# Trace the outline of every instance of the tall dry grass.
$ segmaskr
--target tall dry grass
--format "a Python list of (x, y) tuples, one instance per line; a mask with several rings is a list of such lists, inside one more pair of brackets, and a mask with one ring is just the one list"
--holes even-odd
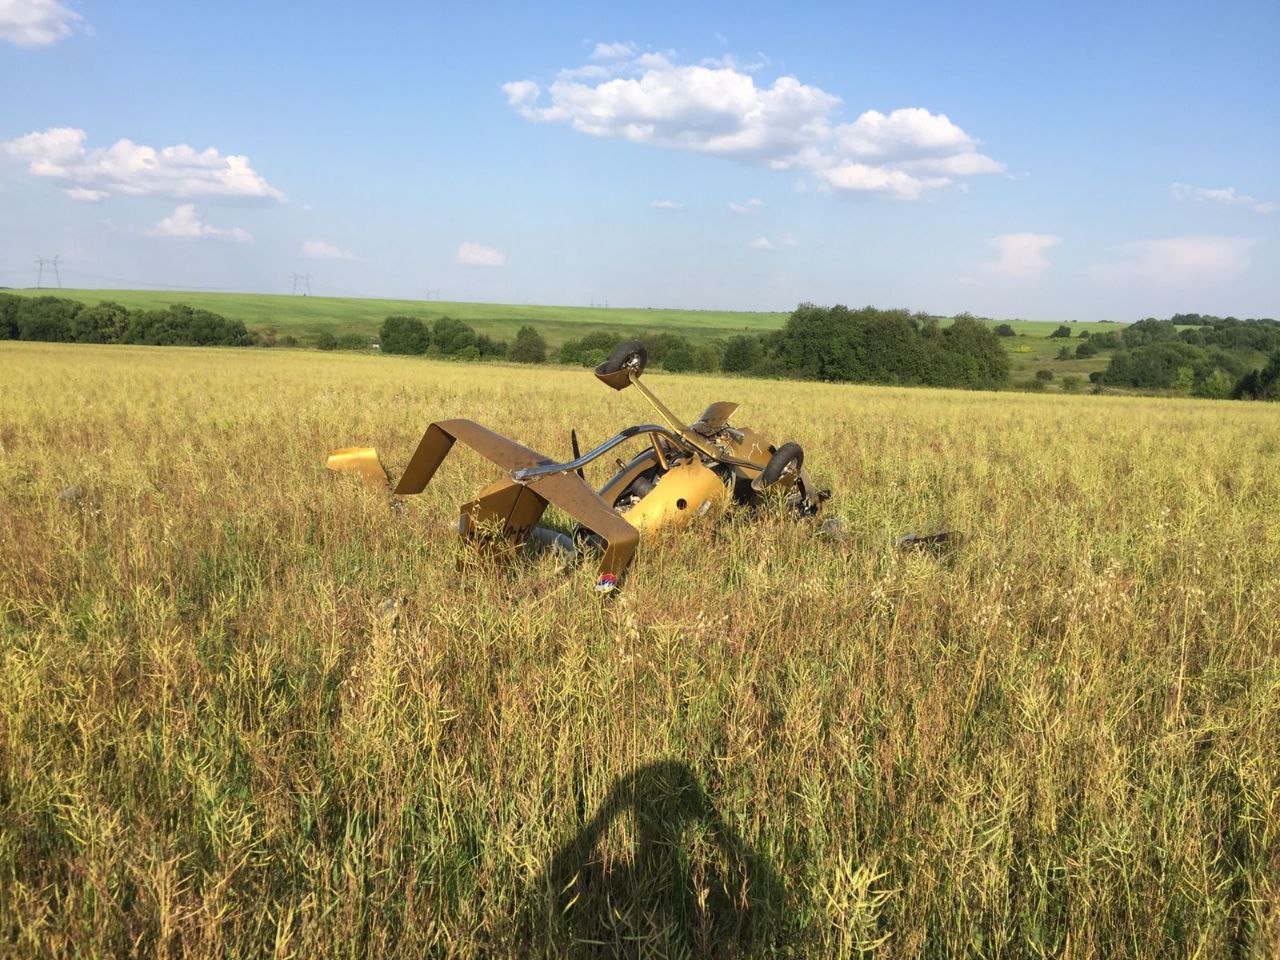
[[(433, 418), (468, 415), (547, 453), (564, 454), (570, 426), (590, 442), (645, 416), (636, 396), (611, 393), (585, 373), (312, 354), (1, 344), (0, 389), (0, 951), (13, 956), (855, 956), (1277, 956), (1280, 941), (1280, 418), (1266, 405), (939, 392), (653, 376), (653, 387), (691, 418), (711, 399), (740, 400), (739, 422), (803, 443), (848, 537), (836, 544), (780, 517), (731, 514), (687, 534), (646, 542), (619, 599), (597, 599), (590, 568), (564, 575), (546, 558), (509, 569), (460, 556), (444, 522), (494, 471), (460, 448), (402, 514), (322, 469), (329, 447), (374, 443), (396, 471)], [(950, 555), (895, 553), (893, 535), (948, 526), (966, 535)]]

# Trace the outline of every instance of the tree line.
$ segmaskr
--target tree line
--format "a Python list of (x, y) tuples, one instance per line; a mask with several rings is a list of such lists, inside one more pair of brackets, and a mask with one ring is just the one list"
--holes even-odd
[(182, 304), (174, 304), (163, 310), (131, 310), (119, 304), (106, 301), (90, 307), (78, 301), (50, 296), (30, 297), (0, 294), (0, 339), (82, 343), (204, 346), (208, 345), (231, 346), (271, 345), (277, 342), (273, 332), (250, 334), (243, 322)]
[(695, 342), (674, 333), (631, 335), (596, 330), (551, 350), (535, 328), (523, 325), (510, 345), (476, 334), (467, 324), (445, 317), (433, 323), (407, 316), (388, 317), (380, 329), (379, 346), (383, 353), (433, 355), (477, 359), (493, 356), (526, 363), (556, 362), (584, 366), (597, 366), (624, 339), (643, 339), (651, 366), (673, 372), (715, 372), (837, 381), (981, 388), (994, 389), (1007, 384), (1010, 362), (995, 333), (984, 323), (964, 315), (945, 327), (928, 315), (867, 307), (857, 310), (801, 304), (780, 331)]
[(1224, 318), (1181, 313), (1167, 320), (1147, 318), (1118, 331), (1119, 345), (1100, 377), (1102, 383), (1149, 389), (1162, 389), (1211, 398), (1280, 400), (1280, 322), (1266, 318), (1250, 319)]
[[(846, 382), (998, 389), (1009, 385), (1010, 362), (1000, 340), (1016, 335), (1010, 324), (991, 325), (964, 313), (945, 326), (926, 314), (874, 308), (823, 307), (805, 302), (793, 312), (781, 330), (694, 342), (677, 333), (637, 334), (592, 331), (553, 350), (533, 325), (522, 326), (510, 343), (479, 333), (466, 322), (445, 316), (433, 322), (410, 316), (388, 316), (379, 330), (379, 347), (384, 353), (428, 355), (463, 360), (504, 359), (517, 362), (596, 366), (624, 339), (644, 339), (652, 366), (672, 372), (710, 372)], [(1060, 361), (1110, 353), (1107, 369), (1089, 375), (1094, 384), (1180, 392), (1201, 397), (1280, 400), (1280, 322), (1268, 318), (1247, 319), (1178, 313), (1167, 320), (1148, 318), (1114, 330), (1080, 334), (1074, 347), (1066, 343), (1057, 353)], [(0, 339), (64, 342), (202, 346), (297, 346), (297, 338), (268, 329), (249, 332), (242, 321), (178, 303), (163, 309), (131, 309), (109, 301), (93, 305), (55, 296), (25, 297), (0, 293)], [(314, 342), (321, 350), (370, 348), (366, 335), (321, 333)], [(1053, 372), (1040, 370), (1028, 389), (1043, 389)], [(1062, 324), (1047, 336), (1071, 341), (1072, 329)]]

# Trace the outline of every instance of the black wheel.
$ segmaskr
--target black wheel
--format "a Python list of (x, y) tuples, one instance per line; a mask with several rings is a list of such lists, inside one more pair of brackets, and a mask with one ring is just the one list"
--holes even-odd
[(615, 373), (625, 368), (633, 369), (637, 375), (644, 371), (647, 361), (647, 350), (641, 341), (626, 341), (617, 346), (606, 361), (598, 366), (595, 371), (597, 375), (606, 375)]
[(777, 448), (757, 480), (752, 486), (759, 490), (767, 489), (784, 478), (793, 479), (798, 476), (803, 463), (804, 455), (803, 450), (798, 443), (788, 442)]

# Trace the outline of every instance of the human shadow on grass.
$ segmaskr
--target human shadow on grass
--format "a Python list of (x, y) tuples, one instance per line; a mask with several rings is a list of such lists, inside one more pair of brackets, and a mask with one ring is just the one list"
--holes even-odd
[[(690, 767), (672, 760), (649, 764), (618, 780), (593, 817), (555, 855), (537, 882), (526, 913), (526, 945), (549, 956), (590, 957), (748, 957), (794, 941), (784, 887), (774, 869), (723, 820)], [(629, 842), (619, 847), (619, 819), (626, 817)]]

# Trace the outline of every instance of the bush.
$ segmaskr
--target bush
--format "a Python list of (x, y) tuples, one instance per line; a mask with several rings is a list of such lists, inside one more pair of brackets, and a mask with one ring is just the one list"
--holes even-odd
[(617, 345), (623, 342), (623, 338), (617, 334), (606, 332), (595, 332), (578, 339), (568, 341), (562, 345), (557, 354), (558, 362), (593, 367), (603, 362)]
[(695, 367), (695, 361), (694, 354), (687, 343), (682, 340), (664, 351), (661, 363), (663, 369), (670, 372), (685, 372), (692, 371)]
[(1055, 358), (1060, 361), (1064, 361), (1071, 360), (1074, 355), (1069, 347), (1063, 346), (1065, 347), (1060, 348)]
[(1070, 338), (1072, 335), (1071, 329), (1067, 324), (1062, 324), (1049, 334), (1049, 338)]
[(1060, 383), (1062, 391), (1066, 393), (1078, 393), (1082, 389), (1083, 381), (1079, 375), (1066, 375), (1062, 378)]
[(368, 350), (370, 346), (369, 338), (365, 335), (354, 333), (349, 333), (337, 338), (336, 344), (336, 348), (342, 350)]
[(1036, 371), (1035, 378), (1040, 381), (1048, 382), (1054, 380), (1054, 375), (1052, 371), (1047, 369), (1041, 369)]
[(1280, 351), (1276, 351), (1264, 368), (1251, 371), (1239, 380), (1231, 395), (1236, 399), (1280, 401)]
[(721, 362), (721, 369), (729, 373), (747, 373), (757, 369), (764, 357), (764, 349), (759, 337), (742, 335), (733, 337), (727, 342)]
[(1079, 359), (1083, 359), (1097, 355), (1099, 351), (1098, 347), (1091, 341), (1086, 341), (1078, 344), (1075, 350), (1075, 357)]
[(513, 361), (524, 363), (545, 363), (547, 358), (547, 345), (545, 339), (531, 326), (522, 326), (517, 333), (508, 353), (508, 358)]
[(322, 331), (316, 338), (315, 345), (319, 350), (328, 351), (336, 350), (338, 343), (337, 338), (330, 331)]
[(694, 370), (703, 373), (715, 372), (721, 368), (723, 353), (723, 343), (717, 339), (708, 342), (700, 343), (693, 348)]
[(994, 331), (997, 336), (1004, 337), (1013, 337), (1017, 335), (1011, 325), (1007, 323), (1001, 323), (994, 328)]
[(481, 358), (505, 358), (509, 352), (509, 346), (506, 341), (496, 340), (484, 334), (477, 334), (475, 344)]
[(1099, 349), (1118, 349), (1122, 344), (1121, 335), (1115, 331), (1106, 331), (1095, 335), (1090, 338), (1090, 345)]
[(1214, 399), (1229, 399), (1236, 384), (1232, 377), (1220, 368), (1214, 368), (1202, 381), (1198, 386), (1195, 391), (1198, 396)]
[(1045, 392), (1046, 388), (1046, 381), (1038, 378), (1033, 378), (1023, 383), (1023, 388), (1030, 392)]
[(468, 348), (475, 347), (475, 355), (479, 356), (479, 349), (476, 345), (476, 335), (473, 329), (465, 322), (445, 316), (437, 320), (432, 331), (433, 344), (439, 348), (440, 353), (447, 356), (460, 354)]
[(384, 321), (379, 331), (379, 347), (381, 352), (389, 354), (420, 355), (425, 353), (431, 342), (431, 333), (424, 322), (419, 318), (406, 316), (389, 316)]

